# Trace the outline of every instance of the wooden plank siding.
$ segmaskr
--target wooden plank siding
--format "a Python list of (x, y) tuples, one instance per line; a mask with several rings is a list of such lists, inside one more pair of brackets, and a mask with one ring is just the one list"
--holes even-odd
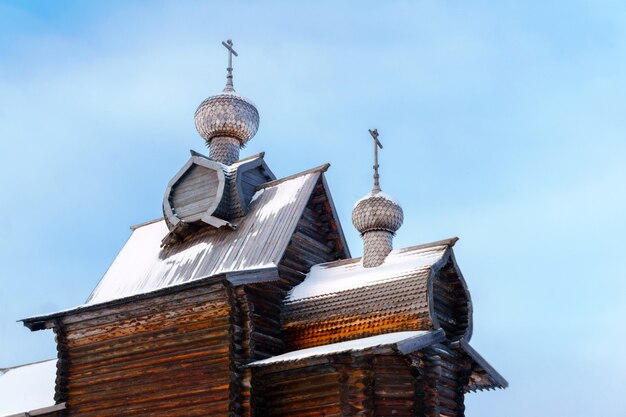
[(219, 180), (217, 174), (208, 168), (197, 165), (193, 165), (176, 184), (172, 189), (170, 197), (171, 205), (177, 217), (186, 221), (193, 221), (198, 220), (200, 216), (215, 199)]
[(222, 282), (106, 308), (92, 312), (77, 313), (66, 317), (55, 327), (62, 371), (59, 376), (57, 399), (67, 401), (67, 414), (87, 417), (128, 415), (139, 416), (165, 413), (169, 416), (228, 415), (233, 377), (231, 373), (231, 339), (235, 334), (229, 289)]
[(339, 239), (339, 225), (333, 214), (330, 201), (325, 189), (322, 176), (320, 176), (310, 197), (282, 258), (278, 266), (281, 282), (278, 287), (285, 293), (296, 285), (302, 282), (313, 265), (345, 258), (349, 255)]

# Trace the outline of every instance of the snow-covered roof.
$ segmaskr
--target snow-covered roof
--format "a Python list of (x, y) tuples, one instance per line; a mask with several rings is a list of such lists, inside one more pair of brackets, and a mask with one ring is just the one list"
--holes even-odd
[(161, 248), (161, 240), (169, 232), (165, 222), (161, 220), (134, 228), (131, 236), (87, 301), (91, 305), (147, 292), (226, 272), (272, 267), (279, 262), (320, 175), (321, 168), (285, 179), (270, 183), (255, 194), (248, 214), (238, 221), (236, 230), (211, 229), (198, 233), (187, 241), (165, 248)]
[(47, 361), (39, 362), (6, 369), (0, 369), (0, 416), (9, 416), (15, 414), (27, 412), (55, 405), (54, 397), (55, 391), (56, 367), (56, 360), (49, 360)]
[(436, 242), (432, 244), (410, 247), (392, 251), (380, 266), (369, 268), (362, 267), (361, 257), (343, 261), (337, 261), (313, 266), (310, 272), (302, 283), (293, 288), (286, 299), (287, 303), (318, 297), (324, 297), (341, 292), (402, 279), (428, 269), (442, 260), (447, 249), (456, 239), (446, 241)]
[(286, 353), (262, 360), (250, 363), (249, 366), (254, 367), (264, 366), (284, 362), (292, 362), (314, 357), (318, 357), (347, 352), (360, 351), (373, 348), (382, 347), (389, 347), (403, 353), (409, 353), (438, 342), (445, 338), (444, 332), (441, 329), (436, 331), (412, 331), (396, 332), (336, 343), (298, 350)]
[(373, 197), (383, 198), (399, 206), (400, 206), (400, 204), (398, 200), (394, 197), (388, 194), (381, 191), (373, 192), (375, 191), (370, 191), (370, 192), (358, 200), (356, 202), (353, 206), (353, 209), (362, 201), (367, 199)]

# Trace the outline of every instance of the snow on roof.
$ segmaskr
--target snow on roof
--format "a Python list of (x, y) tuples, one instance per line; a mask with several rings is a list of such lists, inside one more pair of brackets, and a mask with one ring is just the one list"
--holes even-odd
[(306, 298), (327, 296), (339, 292), (401, 279), (418, 271), (430, 268), (442, 260), (450, 242), (438, 242), (441, 244), (431, 245), (424, 245), (396, 250), (391, 252), (380, 266), (368, 268), (364, 268), (360, 257), (346, 261), (338, 261), (313, 266), (303, 282), (292, 289), (285, 302), (295, 302)]
[(0, 416), (5, 416), (34, 410), (54, 405), (55, 384), (56, 374), (56, 359), (0, 370)]
[(160, 247), (162, 238), (169, 232), (163, 220), (146, 224), (133, 230), (129, 239), (87, 301), (91, 305), (159, 289), (222, 273), (236, 271), (270, 267), (278, 263), (284, 251), (320, 175), (318, 170), (289, 178), (262, 189), (255, 194), (248, 214), (239, 220), (236, 230), (210, 229), (199, 233), (188, 241), (165, 248)]
[(400, 206), (400, 204), (398, 200), (392, 196), (388, 194), (381, 191), (370, 191), (370, 192), (361, 198), (362, 199), (357, 200), (353, 207), (353, 209), (362, 201), (369, 198), (374, 197), (384, 198), (384, 199), (388, 200), (397, 205)]
[(287, 353), (262, 360), (250, 363), (249, 366), (255, 367), (279, 363), (296, 361), (308, 358), (353, 351), (359, 351), (376, 347), (382, 347), (387, 346), (394, 347), (404, 353), (410, 352), (440, 341), (444, 336), (443, 331), (440, 330), (436, 331), (412, 331), (396, 332), (331, 344), (298, 350)]

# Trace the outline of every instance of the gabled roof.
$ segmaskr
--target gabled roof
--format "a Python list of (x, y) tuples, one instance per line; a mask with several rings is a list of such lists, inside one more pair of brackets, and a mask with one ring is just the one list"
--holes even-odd
[(48, 408), (55, 406), (54, 396), (55, 392), (56, 366), (57, 360), (50, 360), (9, 368), (0, 369), (0, 416), (21, 415), (39, 415), (35, 410), (43, 412), (48, 411), (53, 411)]
[(451, 262), (451, 247), (457, 238), (392, 251), (381, 266), (364, 268), (360, 258), (342, 260), (314, 266), (301, 284), (293, 288), (286, 298), (282, 317), (288, 343), (294, 347), (307, 347), (344, 340), (347, 335), (364, 337), (392, 331), (436, 329), (437, 320), (434, 309), (432, 286), (434, 277), (440, 269)]
[(319, 178), (329, 165), (325, 165), (296, 175), (264, 184), (254, 195), (247, 215), (239, 219), (235, 229), (210, 229), (200, 231), (187, 240), (166, 248), (161, 248), (161, 239), (169, 232), (163, 219), (134, 228), (131, 236), (89, 298), (86, 304), (94, 304), (155, 290), (226, 272), (271, 267), (276, 265), (283, 255), (298, 222)]
[(424, 245), (414, 246), (392, 251), (387, 257), (382, 265), (372, 268), (364, 268), (360, 258), (356, 258), (331, 262), (314, 266), (303, 282), (292, 289), (285, 302), (292, 303), (314, 298), (318, 301), (343, 292), (394, 281), (429, 270), (434, 266), (443, 261), (446, 250), (456, 242), (457, 238), (453, 238)]

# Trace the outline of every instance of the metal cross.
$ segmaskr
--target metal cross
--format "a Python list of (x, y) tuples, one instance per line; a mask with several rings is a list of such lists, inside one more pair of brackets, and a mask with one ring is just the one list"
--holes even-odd
[(232, 63), (232, 56), (238, 56), (237, 52), (233, 48), (233, 43), (231, 39), (228, 39), (225, 43), (223, 40), (222, 45), (229, 51), (228, 56), (228, 63), (227, 72), (228, 70), (227, 78), (227, 82), (225, 90), (232, 90), (234, 91), (232, 78), (233, 80), (232, 70), (233, 72)]
[(372, 191), (376, 192), (381, 190), (379, 183), (379, 175), (378, 170), (379, 166), (378, 161), (378, 148), (382, 149), (383, 147), (382, 143), (378, 139), (379, 134), (377, 129), (372, 130), (368, 129), (374, 141), (374, 186)]

